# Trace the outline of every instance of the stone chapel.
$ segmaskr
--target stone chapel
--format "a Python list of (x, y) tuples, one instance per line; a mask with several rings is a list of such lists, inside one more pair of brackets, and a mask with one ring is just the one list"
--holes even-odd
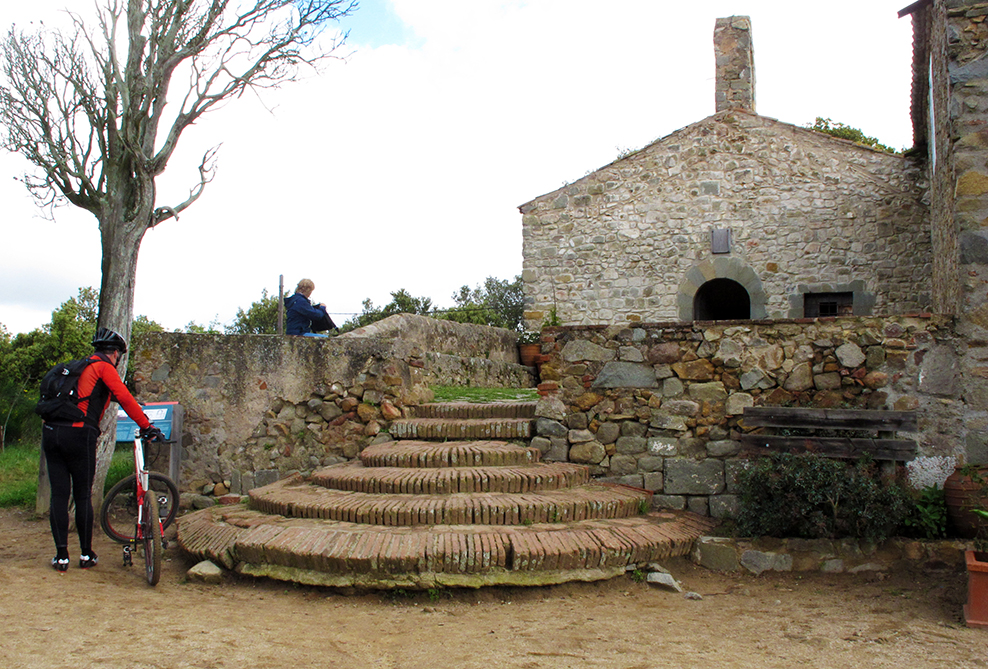
[(931, 237), (921, 161), (912, 156), (890, 154), (757, 114), (751, 22), (744, 16), (717, 19), (714, 35), (716, 63), (716, 113), (681, 129), (574, 182), (523, 205), (523, 276), (528, 327), (538, 328), (552, 311), (563, 325), (781, 318), (902, 313), (930, 310)]

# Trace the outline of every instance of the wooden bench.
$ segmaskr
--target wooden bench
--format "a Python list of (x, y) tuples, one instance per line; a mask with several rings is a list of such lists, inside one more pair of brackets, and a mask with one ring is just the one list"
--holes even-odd
[[(795, 453), (813, 453), (832, 458), (857, 459), (866, 455), (876, 460), (904, 462), (916, 458), (916, 441), (895, 437), (898, 431), (917, 432), (917, 412), (807, 408), (764, 406), (760, 407), (745, 407), (743, 415), (744, 427), (769, 428), (770, 432), (760, 429), (742, 434), (741, 439), (746, 455), (762, 454), (768, 451)], [(833, 431), (854, 431), (849, 435), (832, 435)], [(781, 430), (791, 430), (801, 434), (777, 434)]]

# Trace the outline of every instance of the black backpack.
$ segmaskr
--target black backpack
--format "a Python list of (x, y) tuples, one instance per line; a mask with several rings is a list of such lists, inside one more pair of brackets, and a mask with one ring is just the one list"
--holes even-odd
[(78, 381), (83, 371), (96, 360), (86, 358), (58, 364), (46, 373), (40, 384), (40, 399), (35, 408), (35, 412), (41, 416), (44, 421), (49, 422), (76, 423), (84, 420), (85, 415), (77, 405), (85, 397), (78, 397)]

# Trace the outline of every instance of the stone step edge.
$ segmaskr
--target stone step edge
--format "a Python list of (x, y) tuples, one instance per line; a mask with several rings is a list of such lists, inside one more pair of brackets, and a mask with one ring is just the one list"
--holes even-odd
[(575, 487), (590, 482), (589, 468), (584, 465), (569, 463), (536, 463), (529, 465), (494, 466), (484, 467), (456, 467), (421, 469), (401, 467), (366, 467), (358, 462), (348, 462), (319, 469), (311, 474), (308, 481), (313, 484), (332, 489), (375, 494), (445, 494), (490, 492), (507, 493), (527, 493)]
[(437, 418), (458, 419), (507, 418), (534, 419), (537, 402), (504, 402), (482, 403), (458, 402), (441, 402), (418, 405), (409, 407), (409, 418)]
[(629, 565), (689, 554), (695, 541), (716, 525), (715, 521), (686, 512), (654, 512), (643, 518), (510, 528), (448, 526), (370, 530), (356, 524), (291, 520), (276, 516), (266, 516), (235, 506), (233, 512), (214, 506), (179, 518), (178, 542), (185, 551), (198, 559), (211, 559), (231, 570), (243, 562), (256, 571), (266, 565), (311, 572), (378, 575), (365, 577), (364, 581), (395, 579), (396, 575), (451, 574), (495, 574), (501, 571), (531, 572), (606, 569), (623, 571)]
[(250, 491), (250, 507), (267, 514), (298, 518), (314, 518), (386, 527), (398, 527), (428, 525), (483, 525), (514, 526), (539, 523), (566, 523), (586, 520), (628, 518), (640, 515), (643, 502), (650, 504), (651, 493), (626, 487), (589, 484), (572, 488), (524, 494), (508, 493), (462, 493), (446, 495), (415, 495), (375, 494), (327, 489), (302, 482), (285, 484), (280, 482)]
[(450, 467), (513, 466), (533, 464), (540, 461), (541, 453), (538, 448), (526, 447), (497, 440), (460, 440), (438, 443), (414, 439), (381, 443), (367, 447), (359, 455), (360, 462), (367, 467), (435, 468)]
[(409, 419), (397, 419), (390, 424), (389, 432), (395, 439), (529, 439), (533, 432), (532, 421), (528, 419), (497, 418), (491, 419), (449, 419), (411, 418)]

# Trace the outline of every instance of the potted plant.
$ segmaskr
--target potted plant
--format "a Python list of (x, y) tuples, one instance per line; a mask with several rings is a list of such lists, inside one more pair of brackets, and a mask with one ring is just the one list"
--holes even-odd
[(954, 536), (970, 539), (976, 538), (982, 529), (988, 530), (988, 522), (976, 515), (973, 510), (988, 508), (988, 465), (969, 464), (957, 468), (944, 482), (944, 493), (947, 506), (948, 524)]
[[(974, 550), (966, 550), (965, 557), (969, 583), (968, 594), (968, 601), (964, 608), (965, 621), (968, 627), (988, 629), (988, 537), (988, 533), (983, 526), (974, 544)], [(971, 510), (975, 514), (988, 522), (988, 511), (980, 508)]]
[(535, 365), (536, 357), (541, 353), (541, 332), (537, 331), (524, 331), (518, 336), (519, 353), (522, 365), (530, 367)]

